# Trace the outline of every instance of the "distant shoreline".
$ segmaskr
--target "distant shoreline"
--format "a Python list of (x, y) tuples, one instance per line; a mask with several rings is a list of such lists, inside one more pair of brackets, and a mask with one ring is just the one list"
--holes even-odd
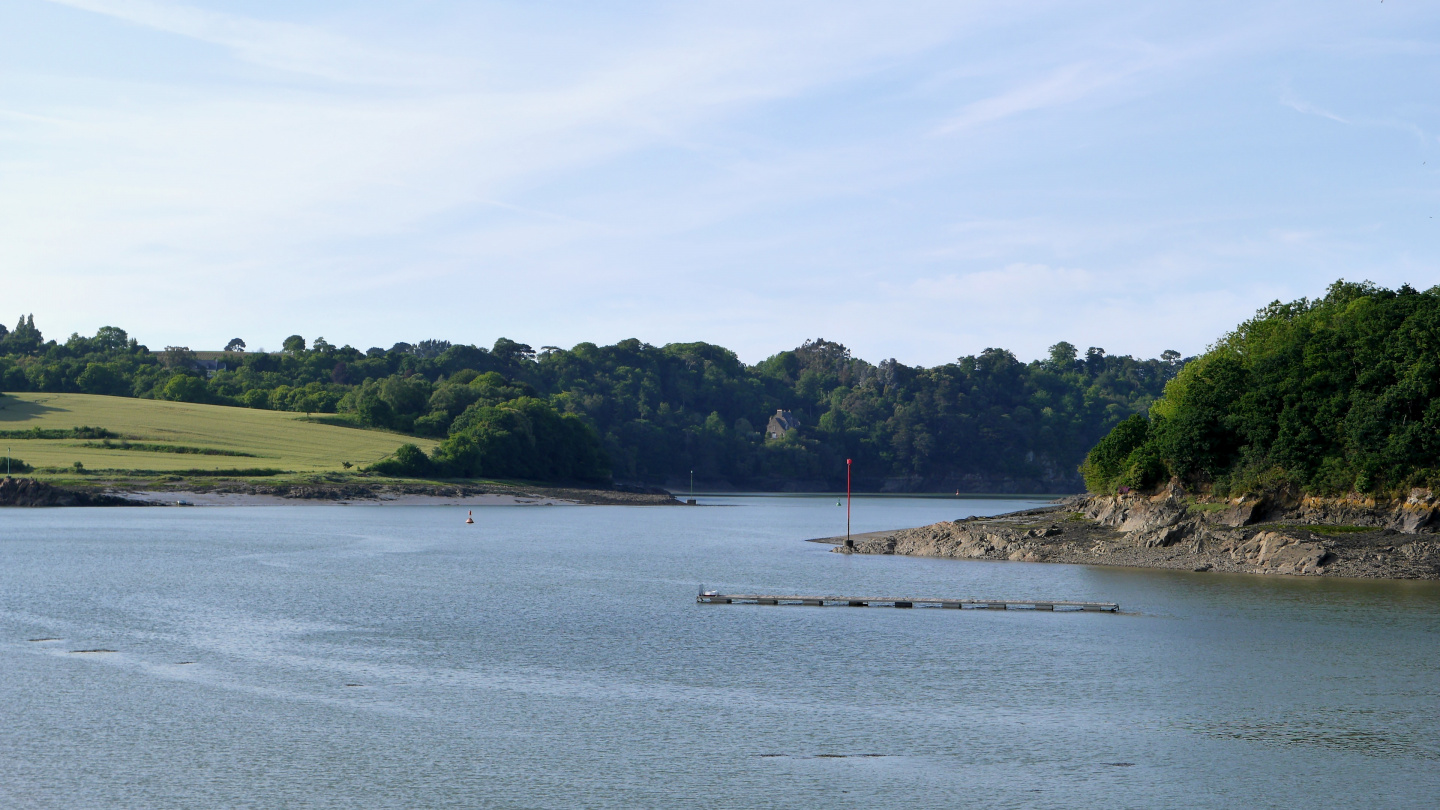
[(666, 491), (635, 488), (606, 489), (539, 485), (406, 483), (402, 482), (326, 481), (260, 483), (229, 481), (204, 482), (210, 486), (197, 487), (193, 481), (160, 482), (98, 481), (92, 486), (63, 486), (33, 478), (0, 478), (0, 507), (137, 506), (239, 506), (320, 503), (359, 505), (453, 505), (457, 506), (542, 505), (619, 505), (642, 506), (684, 505)]
[(427, 505), (468, 507), (539, 505), (543, 506), (562, 505), (569, 506), (580, 505), (580, 501), (556, 498), (540, 495), (500, 494), (496, 493), (460, 496), (418, 495), (400, 495), (337, 499), (339, 500), (296, 498), (279, 495), (232, 492), (212, 492), (176, 490), (159, 492), (153, 491), (114, 493), (119, 496), (147, 505), (162, 506), (281, 506), (304, 505), (403, 506)]

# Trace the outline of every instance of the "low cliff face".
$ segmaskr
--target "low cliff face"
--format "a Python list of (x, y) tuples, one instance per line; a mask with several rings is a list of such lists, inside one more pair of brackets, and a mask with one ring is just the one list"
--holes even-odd
[(1440, 504), (1430, 493), (1418, 491), (1399, 502), (1331, 501), (1307, 499), (1195, 504), (1177, 486), (1154, 496), (1134, 495), (1076, 497), (1056, 506), (988, 518), (973, 518), (887, 533), (875, 533), (836, 551), (974, 559), (1119, 565), (1244, 573), (1440, 579), (1440, 544), (1432, 533), (1440, 522)]
[(1270, 496), (1217, 503), (1198, 504), (1186, 499), (1184, 491), (1173, 485), (1155, 496), (1133, 494), (1089, 497), (1083, 501), (1085, 517), (1126, 532), (1154, 533), (1167, 529), (1176, 529), (1182, 534), (1195, 532), (1206, 526), (1239, 527), (1260, 523), (1279, 522), (1298, 525), (1371, 527), (1406, 534), (1430, 534), (1440, 528), (1440, 501), (1430, 490), (1413, 489), (1406, 498), (1386, 501), (1354, 496), (1335, 498)]

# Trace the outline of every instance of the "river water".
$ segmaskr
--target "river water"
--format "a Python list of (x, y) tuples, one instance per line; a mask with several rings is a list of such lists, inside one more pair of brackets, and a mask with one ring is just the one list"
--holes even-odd
[[(477, 508), (473, 527), (456, 507), (322, 506), (3, 510), (0, 520), (0, 807), (948, 808), (1435, 807), (1440, 801), (1440, 586), (1434, 583), (1273, 578), (1049, 565), (840, 555), (802, 539), (844, 532), (844, 514), (831, 497), (701, 497), (702, 508), (535, 506)], [(734, 591), (1119, 601), (1124, 615), (1097, 614), (696, 605), (698, 584)], [(860, 498), (853, 517), (856, 532), (1020, 509), (1030, 502), (939, 498)]]

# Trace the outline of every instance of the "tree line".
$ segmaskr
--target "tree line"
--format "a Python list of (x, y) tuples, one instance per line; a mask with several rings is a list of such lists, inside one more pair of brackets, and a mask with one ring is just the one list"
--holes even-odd
[[(30, 316), (10, 331), (0, 325), (0, 390), (67, 391), (325, 414), (338, 421), (443, 440), (433, 455), (407, 450), (381, 465), (394, 474), (464, 477), (478, 475), (557, 480), (621, 480), (675, 486), (693, 473), (702, 484), (769, 489), (843, 487), (846, 459), (854, 459), (858, 486), (868, 489), (1061, 492), (1083, 487), (1077, 468), (1091, 446), (1125, 418), (1146, 411), (1185, 363), (1175, 351), (1144, 360), (1058, 342), (1043, 361), (1021, 362), (1008, 350), (993, 348), (932, 368), (856, 359), (844, 345), (820, 338), (748, 366), (727, 348), (700, 342), (655, 346), (636, 340), (538, 349), (502, 337), (489, 349), (435, 339), (365, 350), (291, 335), (281, 352), (246, 352), (243, 339), (231, 340), (226, 352), (198, 354), (183, 346), (152, 351), (116, 327), (102, 327), (94, 336), (45, 341)], [(766, 434), (767, 420), (780, 409), (791, 413), (800, 426), (774, 438)]]

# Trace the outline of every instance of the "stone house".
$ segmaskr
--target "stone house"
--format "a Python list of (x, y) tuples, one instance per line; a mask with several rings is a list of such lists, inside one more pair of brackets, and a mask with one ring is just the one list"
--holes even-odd
[(781, 409), (776, 412), (769, 420), (766, 430), (766, 438), (771, 439), (777, 439), (781, 438), (790, 431), (797, 429), (800, 425), (799, 421), (790, 411)]
[(193, 362), (192, 366), (195, 370), (203, 372), (207, 378), (214, 377), (217, 372), (227, 370), (228, 366), (226, 362), (212, 359), (198, 359)]

